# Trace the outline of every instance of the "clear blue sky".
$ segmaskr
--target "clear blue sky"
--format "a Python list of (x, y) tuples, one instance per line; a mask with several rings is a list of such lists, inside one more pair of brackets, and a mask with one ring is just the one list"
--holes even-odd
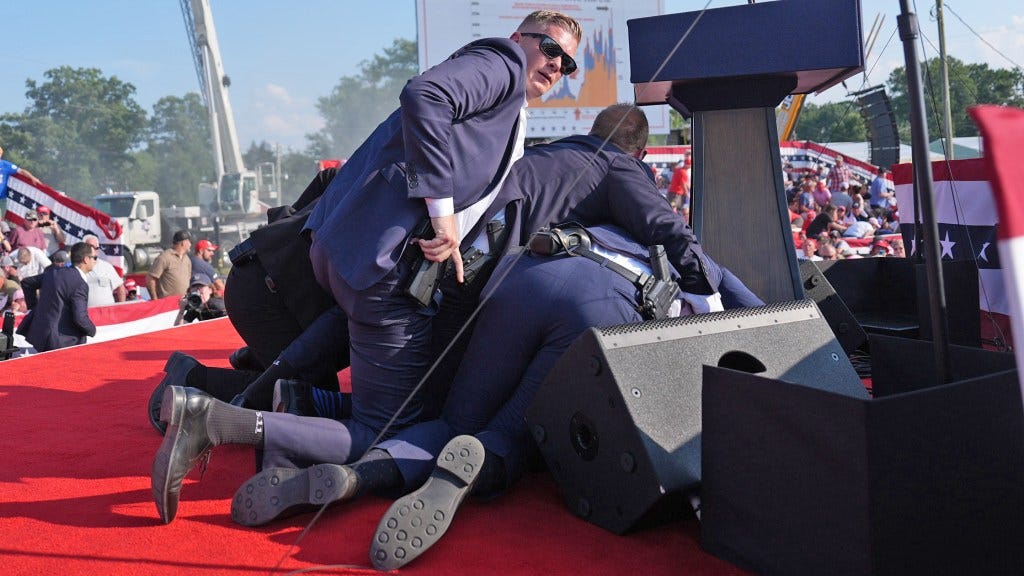
[[(317, 130), (322, 124), (314, 104), (319, 97), (328, 95), (340, 76), (356, 74), (359, 63), (379, 53), (396, 38), (416, 38), (415, 0), (289, 0), (210, 0), (225, 69), (232, 80), (231, 97), (243, 151), (251, 141), (267, 141), (298, 149), (305, 146), (304, 134)], [(7, 0), (1, 12), (5, 23), (0, 52), (4, 80), (0, 84), (0, 112), (21, 112), (29, 104), (24, 95), (26, 78), (42, 82), (44, 71), (63, 65), (97, 68), (137, 87), (137, 100), (148, 112), (160, 97), (199, 90), (178, 0), (37, 0), (27, 3)], [(949, 11), (955, 11), (974, 31), (1017, 64), (1024, 67), (1024, 3), (1017, 0), (947, 1), (946, 31), (949, 53), (968, 62), (985, 62), (996, 68), (1011, 68), (1013, 64), (987, 46)], [(902, 64), (902, 47), (897, 34), (882, 52), (896, 26), (899, 0), (862, 0), (865, 35), (878, 13), (885, 16), (884, 28), (869, 59), (869, 84), (883, 83), (892, 68)], [(929, 14), (934, 2), (917, 1), (916, 7), (924, 34), (936, 47), (927, 46), (928, 57), (937, 55), (937, 30)], [(665, 0), (666, 12), (700, 10), (707, 0)], [(844, 98), (845, 90), (839, 86), (809, 101), (820, 102)], [(742, 0), (715, 0), (710, 7), (740, 4)], [(851, 90), (861, 87), (862, 76), (847, 81)]]

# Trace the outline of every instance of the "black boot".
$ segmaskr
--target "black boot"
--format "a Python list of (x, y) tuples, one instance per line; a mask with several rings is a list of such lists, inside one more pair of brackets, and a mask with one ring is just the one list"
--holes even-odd
[(151, 394), (148, 403), (148, 415), (151, 423), (158, 432), (163, 436), (167, 426), (166, 422), (161, 420), (161, 407), (164, 393), (168, 386), (188, 386), (187, 379), (191, 373), (196, 367), (201, 365), (194, 357), (175, 350), (168, 359), (164, 366), (165, 376)]

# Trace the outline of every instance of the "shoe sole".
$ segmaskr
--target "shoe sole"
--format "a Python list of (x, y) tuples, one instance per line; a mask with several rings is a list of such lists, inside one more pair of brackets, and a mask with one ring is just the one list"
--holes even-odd
[(232, 498), (231, 515), (234, 522), (244, 526), (262, 526), (284, 515), (309, 511), (313, 508), (346, 500), (354, 496), (356, 485), (355, 476), (350, 467), (332, 464), (319, 464), (306, 469), (284, 468), (271, 468), (258, 473), (243, 484)]
[(436, 467), (431, 476), (421, 488), (395, 501), (382, 518), (371, 543), (370, 560), (378, 570), (393, 570), (406, 565), (439, 541), (449, 527), (459, 506), (471, 489), (484, 462), (485, 451), (481, 443), (474, 436), (459, 436), (450, 441), (444, 448), (438, 458)]
[(180, 435), (184, 410), (176, 410), (175, 406), (179, 403), (183, 405), (187, 398), (185, 388), (170, 385), (164, 391), (160, 412), (160, 419), (168, 424), (168, 430), (155, 457), (152, 467), (151, 478), (151, 488), (159, 516), (165, 524), (170, 523), (176, 515), (180, 491), (180, 484), (177, 491), (172, 493), (170, 477), (168, 470), (174, 446)]

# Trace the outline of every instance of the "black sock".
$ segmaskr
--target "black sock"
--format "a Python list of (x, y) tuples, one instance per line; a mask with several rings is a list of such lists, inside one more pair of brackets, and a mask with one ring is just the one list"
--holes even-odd
[(204, 365), (198, 362), (192, 369), (187, 372), (184, 385), (190, 387), (205, 391), (207, 390), (207, 378), (208, 368)]
[(243, 392), (247, 386), (259, 377), (259, 372), (246, 371), (224, 368), (207, 367), (203, 366), (205, 384), (205, 388), (200, 388), (218, 400), (229, 402), (237, 395)]
[(383, 449), (373, 448), (367, 452), (365, 456), (350, 465), (357, 478), (358, 484), (356, 495), (360, 495), (371, 490), (387, 490), (402, 487), (403, 479), (399, 469), (391, 455)]
[(256, 409), (267, 410), (272, 410), (272, 402), (274, 385), (278, 379), (295, 377), (296, 371), (286, 360), (278, 358), (257, 378), (249, 384), (241, 394), (244, 399), (243, 406)]
[(207, 432), (214, 445), (229, 444), (239, 444), (259, 447), (263, 445), (264, 434), (263, 429), (263, 416), (261, 412), (243, 408), (216, 400), (211, 403), (207, 416)]
[(471, 493), (477, 496), (488, 496), (504, 490), (508, 488), (509, 480), (503, 458), (490, 451), (485, 451), (485, 459)]

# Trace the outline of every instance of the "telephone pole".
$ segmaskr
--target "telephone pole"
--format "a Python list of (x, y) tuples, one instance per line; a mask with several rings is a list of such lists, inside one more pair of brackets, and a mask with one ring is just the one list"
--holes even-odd
[(950, 95), (945, 37), (944, 29), (943, 0), (936, 0), (936, 14), (939, 38), (941, 80), (943, 95), (943, 117), (944, 121), (943, 132), (945, 143), (944, 147), (946, 160), (950, 160), (954, 159)]

